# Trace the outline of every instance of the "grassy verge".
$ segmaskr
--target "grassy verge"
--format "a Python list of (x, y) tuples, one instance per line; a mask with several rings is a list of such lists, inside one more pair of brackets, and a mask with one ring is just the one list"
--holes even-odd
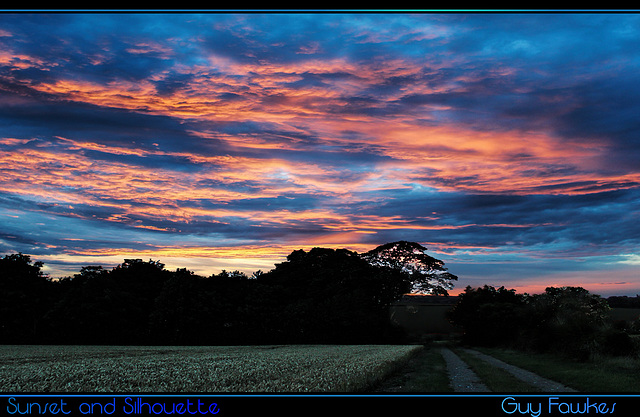
[(452, 390), (449, 384), (449, 379), (446, 368), (446, 364), (442, 356), (437, 348), (425, 348), (414, 356), (403, 369), (386, 379), (381, 386), (378, 387), (377, 391), (390, 392), (417, 393), (438, 393), (451, 392)]
[(540, 390), (515, 377), (510, 373), (503, 369), (494, 366), (476, 357), (461, 350), (454, 349), (454, 352), (469, 365), (471, 369), (475, 372), (485, 385), (493, 392), (538, 392)]
[(536, 373), (541, 376), (551, 379), (583, 392), (640, 392), (640, 360), (631, 358), (601, 358), (588, 362), (576, 362), (558, 356), (546, 354), (534, 354), (511, 350), (492, 348), (479, 348), (478, 350), (511, 364)]

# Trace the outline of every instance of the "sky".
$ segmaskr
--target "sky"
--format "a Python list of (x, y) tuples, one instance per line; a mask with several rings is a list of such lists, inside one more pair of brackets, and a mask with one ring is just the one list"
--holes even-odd
[(0, 12), (0, 254), (22, 252), (43, 263), (50, 277), (73, 275), (86, 265), (116, 266), (126, 258), (159, 259), (169, 269), (185, 267), (205, 276), (225, 270), (268, 271), (294, 250), (318, 247), (345, 248), (362, 253), (384, 243), (401, 240), (420, 242), (459, 279), (453, 292), (488, 284), (536, 294), (548, 286), (578, 285), (600, 295), (637, 295), (640, 285), (640, 13), (321, 13), (18, 13)]

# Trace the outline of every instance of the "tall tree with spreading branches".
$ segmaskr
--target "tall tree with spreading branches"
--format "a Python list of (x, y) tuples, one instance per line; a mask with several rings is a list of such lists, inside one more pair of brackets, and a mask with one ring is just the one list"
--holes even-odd
[(412, 283), (412, 292), (433, 295), (448, 295), (448, 290), (452, 289), (454, 285), (452, 281), (456, 281), (458, 277), (448, 272), (443, 261), (436, 259), (426, 254), (427, 248), (415, 242), (398, 241), (382, 245), (370, 251), (360, 255), (365, 260), (373, 266), (390, 268), (408, 274)]

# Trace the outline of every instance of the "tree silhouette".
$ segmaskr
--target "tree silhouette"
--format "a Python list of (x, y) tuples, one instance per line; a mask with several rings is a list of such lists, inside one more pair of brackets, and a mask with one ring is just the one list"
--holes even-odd
[(483, 287), (475, 289), (467, 285), (453, 309), (449, 312), (448, 316), (452, 323), (464, 330), (463, 341), (470, 344), (485, 346), (509, 345), (515, 341), (523, 324), (523, 315), (525, 303), (525, 298), (522, 294), (518, 294), (512, 289), (500, 288), (484, 285)]
[(399, 241), (385, 244), (361, 255), (362, 258), (372, 265), (378, 267), (387, 267), (408, 274), (413, 285), (412, 292), (437, 295), (448, 295), (448, 290), (453, 289), (453, 282), (459, 278), (448, 272), (443, 262), (426, 254), (427, 248), (415, 242)]
[(46, 276), (41, 269), (44, 263), (40, 262), (32, 263), (30, 256), (20, 253), (7, 255), (0, 261), (0, 342), (13, 341), (19, 343), (28, 343), (35, 342), (39, 335), (42, 318), (49, 307), (51, 302), (50, 283)]
[(541, 352), (558, 353), (576, 360), (587, 360), (592, 354), (599, 353), (623, 355), (630, 354), (634, 348), (631, 338), (626, 333), (612, 329), (607, 324), (607, 314), (609, 307), (605, 300), (581, 287), (547, 287), (544, 293), (534, 295), (516, 294), (514, 290), (508, 290), (503, 287), (497, 289), (486, 285), (482, 288), (474, 289), (468, 286), (449, 315), (452, 322), (464, 330), (463, 341), (470, 344), (490, 346), (500, 345)]
[(48, 327), (49, 338), (52, 343), (75, 344), (127, 344), (132, 343), (127, 340), (128, 328), (136, 326), (136, 318), (127, 316), (129, 305), (135, 305), (136, 301), (134, 297), (129, 294), (126, 289), (112, 278), (109, 271), (97, 266), (82, 267), (81, 272), (73, 277), (60, 280), (56, 283), (58, 290), (58, 296), (56, 301), (45, 316)]
[(293, 340), (308, 342), (341, 342), (382, 340), (393, 332), (388, 319), (388, 309), (390, 304), (398, 299), (409, 290), (410, 284), (406, 276), (390, 268), (382, 268), (373, 266), (359, 257), (357, 253), (343, 249), (312, 248), (308, 253), (303, 250), (294, 251), (287, 258), (287, 262), (276, 265), (275, 269), (260, 276), (258, 282), (280, 288), (278, 296), (280, 309), (273, 312), (278, 314), (279, 321), (273, 321), (277, 326), (274, 331), (285, 334)]
[[(183, 267), (171, 272), (159, 260), (125, 259), (123, 263), (111, 269), (93, 265), (83, 267), (73, 276), (51, 281), (42, 273), (42, 262), (32, 263), (28, 255), (12, 254), (0, 260), (0, 343), (141, 344), (259, 344), (282, 343), (392, 343), (400, 341), (399, 329), (393, 327), (389, 319), (389, 305), (411, 290), (412, 280), (424, 274), (425, 268), (408, 271), (397, 264), (370, 261), (355, 252), (344, 249), (314, 248), (307, 252), (301, 250), (293, 251), (286, 260), (267, 272), (257, 271), (250, 276), (237, 270), (225, 271), (207, 277), (196, 275)], [(417, 258), (432, 265), (429, 271), (442, 268), (442, 263), (425, 255)]]
[(609, 307), (605, 300), (581, 287), (564, 286), (564, 287), (547, 287), (544, 293), (531, 296), (528, 303), (529, 307), (525, 317), (526, 321), (523, 326), (526, 330), (526, 336), (538, 350), (551, 350), (558, 351), (585, 361), (596, 348), (596, 339), (603, 331)]

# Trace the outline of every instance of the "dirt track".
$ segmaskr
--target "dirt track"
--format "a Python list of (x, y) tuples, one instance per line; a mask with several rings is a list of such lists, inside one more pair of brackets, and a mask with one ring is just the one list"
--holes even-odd
[[(435, 367), (423, 366), (427, 363), (433, 363), (433, 353), (428, 360), (422, 355), (418, 355), (413, 359), (400, 371), (394, 376), (378, 387), (377, 392), (422, 392), (425, 388), (431, 392), (445, 392), (450, 391), (464, 393), (474, 393), (492, 392), (487, 386), (470, 367), (467, 363), (452, 350), (446, 347), (432, 347), (431, 352), (441, 355), (445, 365), (439, 365)], [(484, 361), (491, 366), (504, 370), (531, 387), (531, 392), (576, 392), (575, 390), (559, 383), (542, 377), (533, 372), (522, 369), (504, 362), (493, 357), (471, 349), (455, 348), (468, 354), (476, 357)], [(439, 385), (420, 388), (419, 384), (411, 382), (423, 379), (426, 374), (430, 375), (434, 372), (444, 374)], [(446, 383), (448, 376), (448, 385), (442, 385)]]
[[(490, 392), (490, 390), (485, 386), (474, 372), (470, 369), (468, 365), (453, 352), (446, 348), (442, 348), (441, 353), (447, 363), (447, 371), (449, 375), (451, 388), (456, 392)], [(575, 392), (575, 390), (556, 382), (542, 377), (534, 373), (503, 362), (493, 357), (471, 349), (461, 349), (466, 352), (475, 356), (491, 365), (505, 370), (517, 378), (538, 389), (543, 392)]]

